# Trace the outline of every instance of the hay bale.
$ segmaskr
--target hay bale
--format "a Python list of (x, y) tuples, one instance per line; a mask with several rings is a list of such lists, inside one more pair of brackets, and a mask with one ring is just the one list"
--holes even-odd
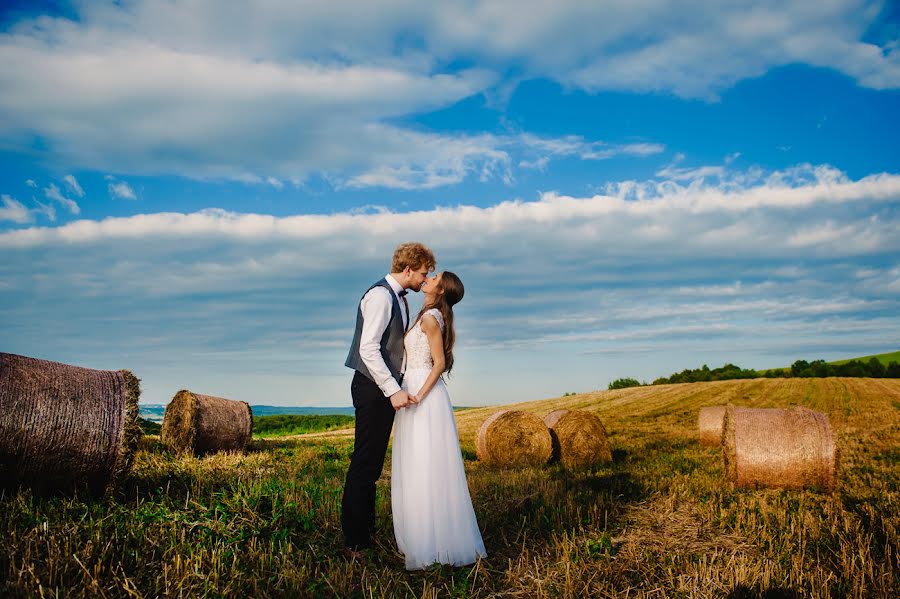
[(492, 415), (484, 422), (479, 430), (476, 441), (477, 457), (483, 462), (498, 466), (532, 466), (546, 464), (552, 454), (552, 441), (548, 428), (540, 418), (533, 414), (515, 410), (503, 410)]
[(180, 452), (189, 452), (200, 454), (226, 450), (234, 450), (243, 451), (252, 437), (252, 412), (248, 403), (217, 397), (198, 394), (183, 389), (177, 393), (166, 408), (161, 431), (161, 442), (170, 448)]
[(599, 417), (587, 412), (576, 410), (558, 409), (545, 416), (544, 421), (550, 432), (553, 445), (553, 459), (557, 459), (565, 466), (571, 468), (580, 468), (611, 461), (612, 455), (606, 431)]
[(699, 440), (702, 445), (713, 446), (720, 446), (722, 441), (723, 420), (725, 414), (726, 406), (715, 406), (711, 407), (704, 407), (699, 411), (698, 422)]
[(111, 371), (96, 370), (12, 354), (0, 353), (0, 485), (9, 491), (24, 485), (39, 493), (68, 492), (82, 489), (99, 494), (118, 481), (130, 470), (141, 432), (138, 422), (139, 381), (129, 370)]
[(830, 490), (834, 489), (838, 453), (828, 418), (825, 414), (801, 407), (786, 409), (773, 408), (763, 409), (728, 407), (724, 416), (723, 433), (723, 459), (726, 475), (736, 486), (745, 488), (776, 487), (792, 489), (815, 488)]

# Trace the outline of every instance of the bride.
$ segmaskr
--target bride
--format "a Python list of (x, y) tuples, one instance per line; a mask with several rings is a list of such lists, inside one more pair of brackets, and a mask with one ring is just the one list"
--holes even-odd
[(435, 563), (459, 566), (470, 564), (486, 554), (469, 494), (452, 406), (447, 389), (441, 376), (444, 371), (449, 372), (453, 365), (452, 349), (455, 341), (452, 306), (462, 299), (465, 287), (453, 272), (446, 271), (426, 280), (421, 290), (425, 296), (424, 306), (405, 338), (407, 366), (402, 386), (419, 401), (397, 411), (394, 427), (391, 485), (394, 530), (399, 549), (405, 555), (406, 569), (423, 569)]

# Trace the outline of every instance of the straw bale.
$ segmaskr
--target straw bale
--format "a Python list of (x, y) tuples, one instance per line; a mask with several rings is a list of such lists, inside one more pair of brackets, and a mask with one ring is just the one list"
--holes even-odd
[(606, 430), (599, 417), (591, 413), (577, 410), (558, 409), (545, 416), (544, 421), (550, 432), (553, 445), (553, 457), (569, 468), (581, 468), (613, 460)]
[(698, 417), (698, 422), (699, 440), (702, 445), (713, 446), (720, 446), (722, 441), (723, 420), (725, 414), (726, 406), (713, 406), (701, 408)]
[(824, 413), (800, 407), (786, 409), (774, 408), (737, 408), (729, 406), (726, 410), (723, 427), (723, 461), (726, 475), (736, 486), (745, 488), (774, 487), (793, 489), (814, 488), (829, 490), (834, 489), (837, 464), (839, 456), (828, 418)]
[(252, 437), (252, 412), (249, 403), (212, 396), (197, 394), (185, 389), (177, 393), (166, 408), (161, 433), (161, 441), (168, 447), (177, 451), (201, 454), (225, 450), (234, 450), (243, 451)]
[(484, 422), (479, 430), (476, 441), (477, 457), (485, 463), (498, 466), (545, 465), (552, 455), (552, 441), (548, 428), (540, 418), (533, 414), (515, 410), (504, 410), (495, 413)]
[(111, 371), (96, 370), (13, 354), (0, 353), (0, 486), (10, 490), (25, 486), (39, 493), (70, 492), (82, 489), (98, 495), (125, 476), (130, 469), (141, 433), (138, 421), (139, 381), (129, 370)]

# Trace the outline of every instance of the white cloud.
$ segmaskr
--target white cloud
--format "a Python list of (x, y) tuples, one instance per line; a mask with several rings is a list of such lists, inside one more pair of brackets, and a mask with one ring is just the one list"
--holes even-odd
[(534, 226), (543, 223), (551, 229), (540, 237), (548, 243), (577, 236), (586, 243), (602, 241), (609, 251), (634, 255), (653, 253), (659, 244), (671, 243), (673, 253), (689, 253), (716, 243), (731, 250), (746, 249), (775, 257), (796, 247), (832, 241), (831, 251), (854, 254), (862, 247), (900, 248), (900, 238), (892, 234), (896, 221), (873, 212), (843, 222), (841, 229), (832, 231), (847, 207), (861, 203), (867, 206), (892, 205), (900, 200), (900, 175), (875, 174), (854, 181), (832, 167), (805, 165), (768, 174), (720, 171), (718, 180), (708, 183), (703, 172), (697, 172), (701, 179), (684, 181), (679, 171), (676, 180), (652, 181), (624, 181), (609, 185), (607, 194), (582, 199), (547, 191), (535, 202), (510, 201), (484, 208), (464, 205), (403, 213), (380, 211), (376, 214), (303, 215), (278, 218), (259, 214), (241, 214), (211, 209), (191, 214), (163, 213), (91, 221), (81, 220), (56, 228), (39, 228), (0, 233), (0, 247), (31, 246), (60, 242), (94, 243), (104, 239), (138, 239), (146, 237), (224, 236), (246, 241), (275, 239), (320, 240), (325, 236), (353, 240), (371, 230), (390, 239), (404, 231), (430, 231), (440, 221), (439, 231), (452, 237), (482, 237), (519, 239)]
[(544, 170), (551, 158), (576, 156), (582, 160), (604, 160), (623, 155), (643, 157), (663, 152), (666, 148), (662, 144), (654, 143), (611, 144), (603, 141), (589, 141), (580, 136), (572, 135), (556, 138), (542, 137), (526, 133), (509, 140), (510, 144), (518, 145), (537, 154), (537, 158), (523, 160), (520, 164), (523, 168), (535, 168), (539, 170)]
[[(285, 63), (203, 53), (187, 53), (144, 41), (125, 40), (102, 31), (85, 31), (72, 24), (48, 23), (51, 40), (20, 33), (0, 36), (0, 81), (9, 92), (0, 96), (0, 106), (10, 117), (0, 122), (0, 130), (10, 141), (25, 144), (32, 131), (46, 137), (57, 161), (81, 168), (152, 175), (162, 173), (192, 177), (263, 181), (269, 177), (297, 179), (312, 171), (364, 171), (397, 164), (397, 148), (377, 135), (381, 121), (403, 114), (447, 105), (481, 90), (491, 79), (483, 70), (431, 75), (368, 64), (325, 67), (307, 59)], [(393, 156), (393, 164), (378, 157)]]
[(73, 175), (67, 175), (63, 177), (63, 180), (72, 192), (79, 197), (82, 198), (86, 195), (80, 185)]
[[(792, 0), (775, 4), (702, 2), (687, 10), (681, 5), (653, 0), (598, 2), (587, 0), (451, 3), (337, 1), (323, 5), (274, 0), (263, 6), (250, 1), (230, 3), (228, 12), (211, 0), (166, 4), (137, 0), (126, 5), (78, 3), (78, 22), (48, 16), (12, 24), (0, 37), (1, 133), (9, 144), (25, 147), (36, 133), (46, 140), (53, 159), (67, 167), (146, 175), (164, 174), (261, 182), (302, 180), (314, 172), (347, 187), (377, 185), (411, 190), (455, 183), (465, 176), (512, 178), (511, 166), (544, 169), (554, 155), (596, 160), (618, 155), (646, 156), (663, 150), (653, 142), (621, 145), (567, 138), (510, 148), (501, 137), (432, 134), (399, 127), (395, 119), (449, 106), (465, 98), (512, 85), (502, 74), (520, 70), (519, 80), (542, 77), (589, 90), (657, 91), (710, 99), (739, 80), (759, 76), (774, 67), (799, 63), (836, 69), (875, 89), (900, 87), (900, 52), (892, 41), (881, 47), (860, 41), (878, 15), (869, 1), (837, 0), (813, 7), (807, 0)], [(456, 148), (429, 162), (415, 152), (433, 139)], [(480, 64), (479, 69), (457, 70), (447, 65)], [(403, 137), (414, 141), (406, 153), (397, 142)]]
[(526, 76), (544, 76), (591, 89), (662, 90), (690, 96), (709, 96), (743, 78), (754, 77), (775, 66), (797, 63), (833, 68), (857, 79), (863, 85), (879, 88), (900, 86), (900, 58), (894, 38), (878, 46), (861, 40), (878, 17), (879, 1), (839, 0), (813, 5), (804, 0), (762, 3), (751, 0), (726, 3), (703, 0), (689, 5), (651, 0), (612, 1), (558, 0), (479, 1), (467, 3), (422, 3), (409, 0), (370, 2), (347, 0), (312, 5), (281, 0), (263, 6), (249, 1), (231, 3), (225, 12), (213, 0), (200, 0), (186, 4), (161, 5), (148, 1), (131, 2), (128, 7), (82, 5), (81, 20), (105, 33), (130, 30), (161, 45), (192, 53), (209, 53), (234, 56), (238, 47), (251, 56), (282, 62), (302, 56), (325, 62), (394, 64), (420, 72), (457, 59), (475, 59), (501, 72), (512, 64), (525, 68)]
[(38, 205), (32, 211), (37, 214), (42, 214), (48, 218), (51, 222), (55, 222), (57, 216), (55, 207), (51, 204), (46, 204), (39, 201), (35, 199), (35, 203)]
[(33, 221), (33, 217), (27, 207), (7, 194), (3, 194), (0, 198), (2, 201), (2, 206), (0, 206), (0, 221), (11, 221), (15, 223), (23, 224), (28, 223)]
[(63, 195), (62, 193), (56, 185), (51, 183), (48, 187), (44, 188), (44, 193), (46, 198), (59, 203), (68, 209), (71, 214), (80, 214), (80, 208), (75, 201)]
[(131, 187), (125, 182), (116, 181), (108, 183), (108, 188), (111, 197), (115, 199), (136, 200), (137, 196)]
[(26, 183), (26, 185), (30, 187), (35, 188), (37, 187), (37, 185), (35, 181), (31, 179), (27, 179), (25, 183)]

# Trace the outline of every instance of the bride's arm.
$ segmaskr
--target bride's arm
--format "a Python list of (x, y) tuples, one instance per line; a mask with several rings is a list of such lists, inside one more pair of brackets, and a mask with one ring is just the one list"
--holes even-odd
[(445, 365), (445, 359), (443, 347), (442, 331), (435, 317), (429, 314), (423, 316), (420, 325), (428, 340), (433, 362), (433, 366), (428, 376), (420, 389), (415, 395), (419, 401), (423, 400), (428, 394), (444, 371)]

